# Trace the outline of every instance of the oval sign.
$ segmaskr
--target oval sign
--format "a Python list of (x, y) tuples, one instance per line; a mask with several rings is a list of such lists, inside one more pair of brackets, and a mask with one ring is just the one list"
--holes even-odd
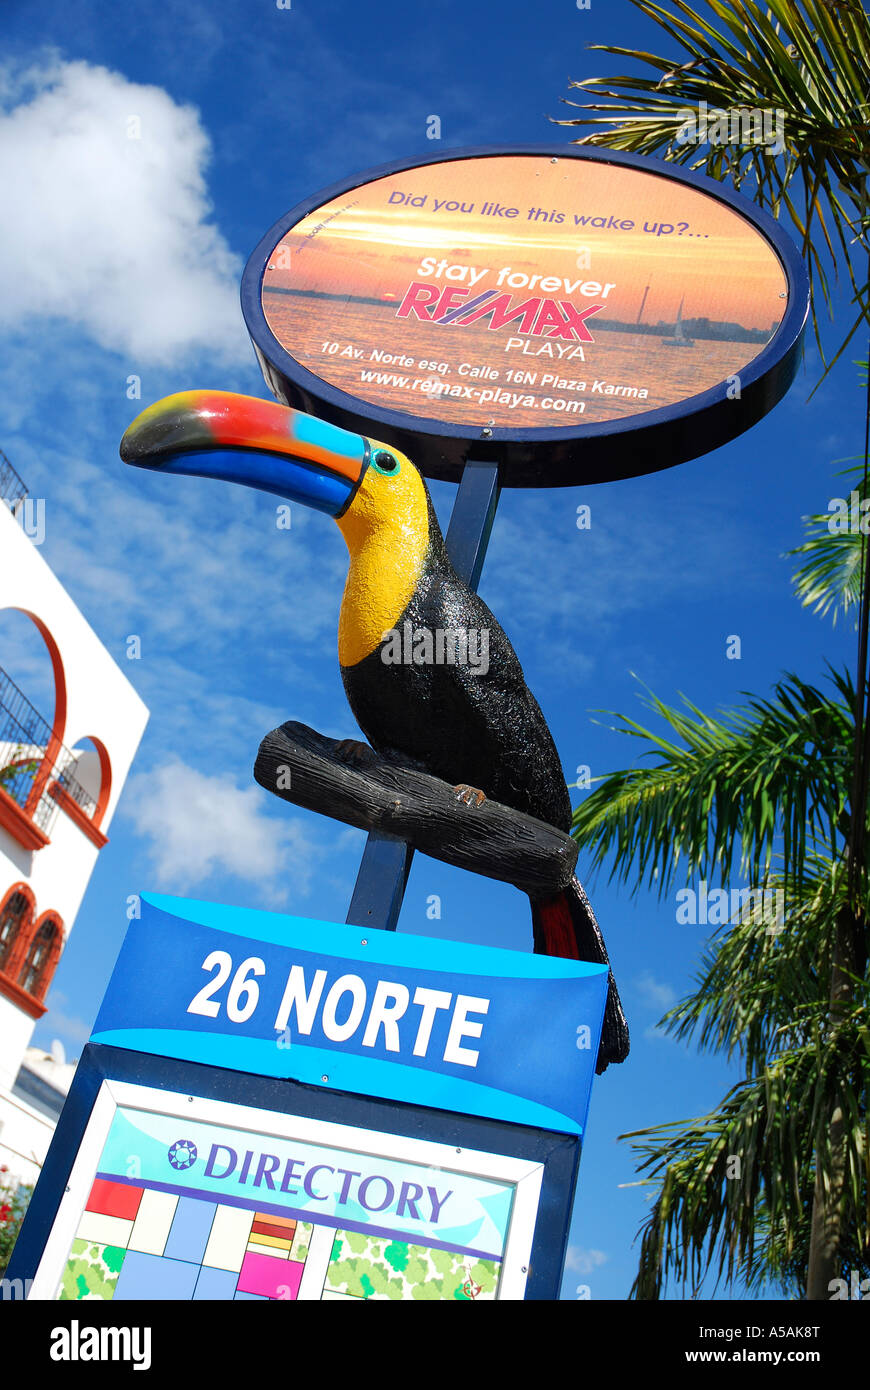
[(275, 225), (253, 253), (243, 277), (242, 310), (266, 379), (279, 400), (402, 448), (429, 477), (458, 479), (467, 457), (499, 460), (505, 486), (559, 486), (617, 479), (667, 467), (715, 448), (750, 427), (782, 397), (794, 376), (810, 298), (806, 276), (795, 248), (766, 214), (718, 183), (659, 162), (597, 149), (475, 149), (372, 171), (308, 200)]

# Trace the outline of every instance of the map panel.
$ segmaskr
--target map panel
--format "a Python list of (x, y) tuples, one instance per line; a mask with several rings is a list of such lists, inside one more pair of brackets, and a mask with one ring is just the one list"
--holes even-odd
[[(54, 1296), (62, 1300), (291, 1300), (496, 1300), (516, 1190), (513, 1182), (416, 1160), (420, 1150), (405, 1140), (406, 1153), (368, 1153), (365, 1131), (356, 1131), (352, 1149), (304, 1133), (275, 1135), (204, 1121), (193, 1114), (184, 1118), (121, 1105), (115, 1110), (96, 1157), (96, 1171), (69, 1245)], [(443, 1150), (444, 1159), (462, 1150)]]

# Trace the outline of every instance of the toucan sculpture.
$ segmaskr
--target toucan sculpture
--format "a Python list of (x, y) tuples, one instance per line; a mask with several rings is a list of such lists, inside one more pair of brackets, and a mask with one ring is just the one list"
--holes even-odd
[[(224, 392), (190, 391), (164, 398), (142, 412), (123, 436), (120, 455), (125, 462), (165, 473), (204, 476), (242, 483), (315, 508), (335, 518), (351, 558), (339, 619), (338, 652), (348, 702), (372, 749), (382, 756), (455, 784), (458, 796), (472, 807), (487, 797), (569, 832), (572, 816), (569, 794), (552, 736), (507, 637), (481, 598), (459, 577), (450, 562), (425, 482), (409, 459), (395, 449), (270, 401)], [(532, 902), (534, 945), (537, 952), (601, 963), (609, 961), (603, 940), (576, 877), (564, 892)], [(385, 660), (384, 638), (402, 633), (465, 633), (479, 643), (486, 633), (487, 661)], [(628, 1030), (611, 973), (597, 1071), (627, 1057)], [(357, 757), (365, 757), (366, 745), (356, 745)]]

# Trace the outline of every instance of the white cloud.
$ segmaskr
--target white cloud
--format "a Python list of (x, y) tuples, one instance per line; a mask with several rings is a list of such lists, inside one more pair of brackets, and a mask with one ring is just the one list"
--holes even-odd
[(677, 994), (673, 987), (666, 982), (657, 980), (648, 970), (635, 981), (635, 988), (644, 1002), (660, 1010), (669, 1010), (677, 1000)]
[(70, 1010), (70, 1000), (65, 993), (52, 989), (47, 997), (48, 1015), (35, 1032), (40, 1041), (34, 1041), (34, 1046), (44, 1046), (48, 1052), (51, 1047), (51, 1039), (58, 1038), (63, 1042), (68, 1053), (77, 1054), (90, 1037), (91, 1027), (84, 1019)]
[(107, 68), (58, 60), (23, 73), (0, 72), (0, 186), (7, 192), (0, 227), (0, 322), (14, 327), (35, 317), (67, 320), (85, 330), (102, 347), (129, 355), (138, 364), (171, 364), (202, 348), (231, 363), (249, 359), (250, 353), (236, 294), (241, 264), (218, 229), (208, 221), (210, 210), (204, 174), (211, 149), (195, 108), (177, 105), (162, 88), (134, 83)]
[(580, 1274), (587, 1275), (591, 1273), (598, 1267), (606, 1263), (609, 1257), (606, 1253), (596, 1249), (588, 1249), (573, 1245), (568, 1248), (566, 1259), (566, 1269)]
[(255, 886), (261, 899), (274, 906), (286, 900), (291, 883), (295, 893), (307, 893), (312, 872), (323, 851), (298, 823), (270, 818), (262, 812), (262, 792), (256, 787), (240, 789), (229, 775), (204, 773), (175, 758), (148, 773), (135, 775), (128, 784), (123, 812), (149, 844), (158, 887), (178, 893), (188, 892), (216, 874), (228, 875)]

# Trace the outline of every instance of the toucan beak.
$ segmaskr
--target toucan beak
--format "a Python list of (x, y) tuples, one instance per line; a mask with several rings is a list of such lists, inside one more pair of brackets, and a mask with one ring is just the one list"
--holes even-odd
[(127, 429), (119, 450), (123, 462), (168, 473), (211, 477), (255, 487), (310, 506), (336, 517), (347, 509), (367, 467), (370, 454), (369, 441), (306, 414), (263, 399), (219, 391), (188, 391), (165, 397), (143, 411)]

